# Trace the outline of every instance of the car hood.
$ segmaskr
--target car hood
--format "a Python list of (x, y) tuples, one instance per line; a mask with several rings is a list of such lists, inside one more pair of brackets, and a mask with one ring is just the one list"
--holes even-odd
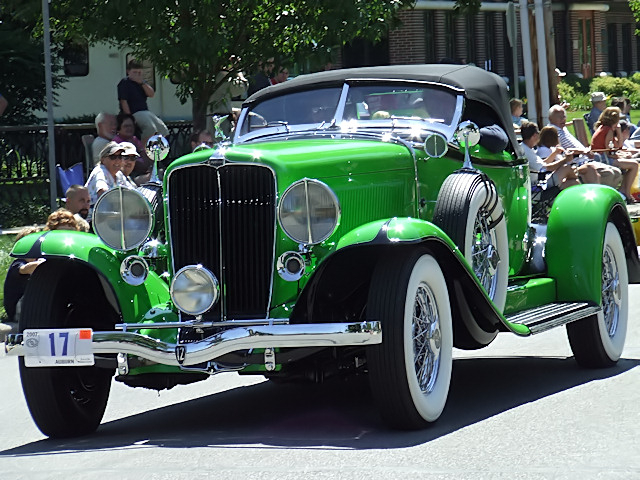
[(259, 142), (232, 146), (225, 153), (225, 157), (231, 162), (256, 162), (268, 165), (278, 173), (287, 173), (295, 176), (296, 172), (302, 177), (324, 178), (354, 174), (362, 174), (414, 168), (412, 152), (404, 145), (373, 140), (331, 139), (289, 139), (284, 141)]

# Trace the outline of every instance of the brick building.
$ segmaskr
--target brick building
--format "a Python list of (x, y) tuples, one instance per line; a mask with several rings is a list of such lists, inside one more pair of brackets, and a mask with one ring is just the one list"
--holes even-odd
[[(455, 16), (453, 10), (454, 2), (435, 0), (418, 0), (414, 9), (401, 12), (402, 26), (389, 34), (387, 39), (376, 45), (357, 41), (343, 49), (340, 61), (342, 67), (388, 64), (436, 63), (445, 57), (464, 63), (472, 63), (513, 79), (513, 59), (512, 48), (507, 36), (507, 2), (484, 1), (480, 12), (472, 16)], [(544, 8), (551, 9), (553, 21), (548, 27), (547, 43), (551, 38), (555, 53), (556, 65), (563, 71), (589, 77), (595, 76), (604, 71), (619, 76), (626, 76), (640, 69), (640, 37), (635, 36), (636, 22), (626, 0), (601, 1), (587, 1), (583, 3), (573, 3), (567, 0), (547, 2)], [(524, 75), (522, 57), (522, 40), (520, 28), (520, 15), (516, 13), (518, 76)]]

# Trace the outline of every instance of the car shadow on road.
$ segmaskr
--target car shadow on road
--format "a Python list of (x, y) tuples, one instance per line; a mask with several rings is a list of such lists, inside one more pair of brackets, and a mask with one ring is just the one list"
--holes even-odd
[(95, 434), (77, 439), (42, 440), (0, 452), (0, 456), (25, 456), (47, 453), (157, 447), (180, 448), (214, 447), (219, 448), (289, 448), (376, 449), (400, 448), (423, 444), (522, 405), (590, 382), (617, 376), (640, 365), (638, 359), (621, 359), (615, 367), (599, 370), (580, 369), (572, 358), (510, 357), (463, 359), (455, 360), (449, 399), (442, 416), (434, 425), (419, 431), (393, 431), (384, 426), (373, 404), (366, 377), (328, 381), (322, 385), (261, 383), (238, 388), (149, 411), (102, 424)]

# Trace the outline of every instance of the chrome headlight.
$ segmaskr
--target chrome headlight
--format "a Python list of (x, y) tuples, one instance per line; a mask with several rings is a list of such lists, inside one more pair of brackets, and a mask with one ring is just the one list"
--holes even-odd
[(173, 301), (180, 310), (188, 314), (195, 315), (199, 315), (209, 310), (217, 301), (219, 297), (219, 284), (215, 275), (201, 265), (189, 265), (178, 271), (173, 280), (170, 289), (170, 294)]
[(319, 181), (305, 178), (291, 185), (284, 193), (279, 203), (278, 210), (278, 216), (280, 224), (285, 233), (294, 241), (304, 244), (317, 244), (328, 238), (335, 230), (339, 222), (340, 212), (339, 202), (334, 192), (325, 184)]
[(139, 247), (148, 237), (154, 224), (154, 216), (149, 202), (137, 190), (120, 187), (115, 187), (102, 195), (95, 204), (93, 215), (93, 229), (103, 242), (113, 249), (125, 251)]

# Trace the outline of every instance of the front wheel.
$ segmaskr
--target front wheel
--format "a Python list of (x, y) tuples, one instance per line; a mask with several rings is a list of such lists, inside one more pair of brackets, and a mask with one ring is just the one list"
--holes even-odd
[(411, 253), (398, 253), (381, 260), (374, 273), (368, 299), (367, 318), (381, 320), (383, 328), (383, 343), (368, 348), (367, 355), (370, 382), (374, 398), (386, 423), (395, 428), (410, 429), (422, 428), (438, 419), (444, 408), (448, 394), (452, 367), (453, 332), (448, 290), (443, 273), (437, 261), (429, 254), (419, 251)]
[(570, 345), (576, 360), (581, 366), (591, 368), (602, 368), (614, 365), (621, 356), (625, 341), (628, 318), (628, 276), (627, 267), (623, 244), (619, 232), (613, 223), (609, 222), (606, 227), (602, 257), (602, 310), (597, 314), (580, 321), (567, 324), (566, 328)]
[[(103, 416), (109, 394), (113, 370), (96, 367), (25, 367), (24, 360), (20, 358), (20, 376), (27, 405), (38, 428), (49, 437), (60, 438), (84, 435), (97, 430)], [(22, 314), (19, 320), (20, 330), (44, 328), (89, 327), (102, 330), (113, 329), (114, 311), (104, 298), (98, 279), (81, 268), (74, 268), (59, 262), (47, 261), (36, 269), (29, 281), (23, 300)]]

